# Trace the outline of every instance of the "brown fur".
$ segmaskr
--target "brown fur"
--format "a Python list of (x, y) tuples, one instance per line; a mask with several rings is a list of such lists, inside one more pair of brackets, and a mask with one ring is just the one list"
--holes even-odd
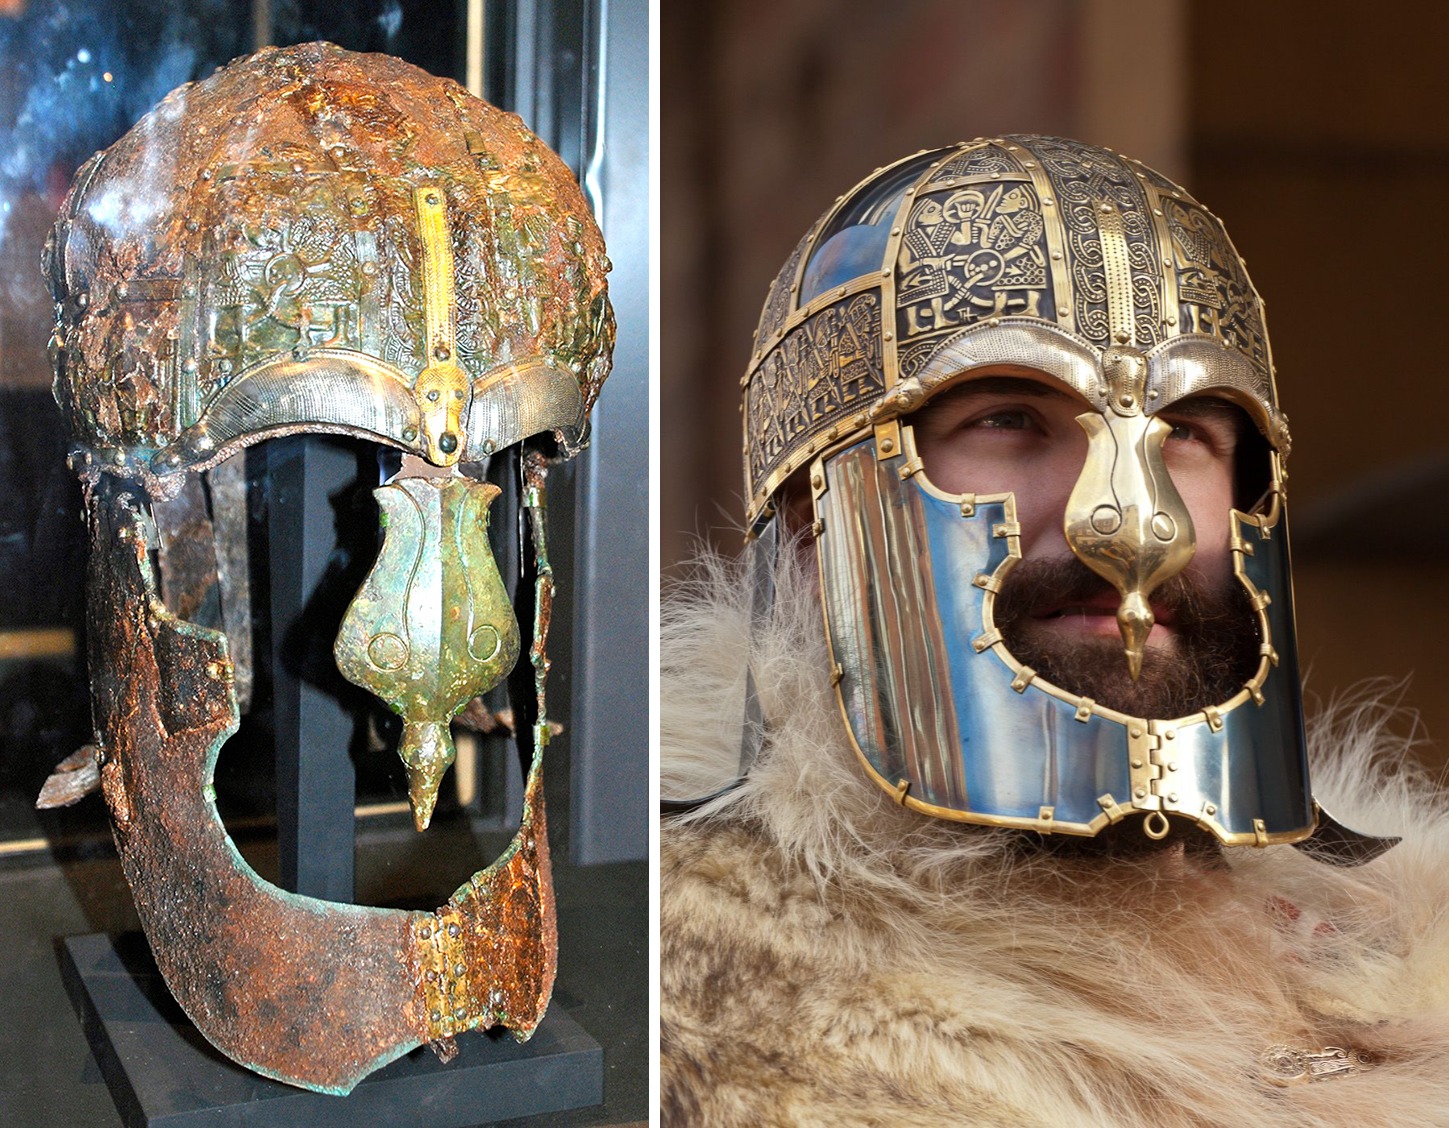
[[(1340, 819), (1365, 831), (1405, 835), (1403, 844), (1361, 869), (1334, 869), (1288, 848), (1170, 851), (1135, 857), (1090, 857), (1040, 849), (1022, 836), (933, 820), (898, 807), (859, 771), (828, 685), (818, 604), (801, 574), (783, 578), (775, 625), (755, 650), (770, 739), (744, 786), (691, 815), (667, 821), (662, 835), (661, 988), (662, 1119), (666, 1125), (817, 1125), (1325, 1126), (1449, 1125), (1449, 826), (1442, 799), (1400, 761), (1405, 749), (1383, 731), (1381, 710), (1353, 708), (1315, 727), (1317, 794)], [(666, 607), (662, 642), (663, 762), (666, 787), (701, 793), (736, 765), (748, 615), (742, 586), (726, 565), (707, 561), (692, 589)], [(1286, 1088), (1266, 1083), (1256, 1059), (1277, 1042), (1311, 1050), (1337, 1044), (1374, 1054), (1373, 1071)]]

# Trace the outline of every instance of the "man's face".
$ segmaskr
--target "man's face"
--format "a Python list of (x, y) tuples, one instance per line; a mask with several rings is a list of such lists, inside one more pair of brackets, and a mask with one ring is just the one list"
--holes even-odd
[(928, 479), (946, 492), (1015, 493), (1022, 559), (1003, 586), (996, 619), (1014, 656), (1062, 688), (1091, 695), (1104, 705), (1142, 716), (1177, 717), (1232, 696), (1250, 671), (1257, 645), (1253, 616), (1232, 573), (1229, 550), (1229, 513), (1234, 504), (1234, 459), (1247, 420), (1236, 407), (1219, 400), (1193, 398), (1158, 413), (1173, 428), (1163, 447), (1164, 463), (1195, 524), (1197, 549), (1189, 568), (1152, 594), (1156, 622), (1148, 638), (1141, 678), (1129, 677), (1117, 621), (1118, 593), (1072, 556), (1063, 529), (1066, 504), (1085, 462), (1089, 442), (1076, 416), (1095, 411), (1078, 393), (1029, 369), (1000, 369), (963, 382), (936, 396), (910, 419)]

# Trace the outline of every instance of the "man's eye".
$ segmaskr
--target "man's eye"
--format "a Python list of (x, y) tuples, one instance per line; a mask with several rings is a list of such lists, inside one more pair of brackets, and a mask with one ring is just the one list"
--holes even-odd
[(1189, 424), (1183, 423), (1172, 424), (1172, 429), (1167, 438), (1176, 441), (1188, 441), (1200, 439), (1201, 436), (1196, 428)]
[(977, 417), (967, 425), (971, 428), (978, 428), (1008, 430), (1027, 430), (1033, 426), (1033, 421), (1028, 412), (1020, 410), (999, 410)]

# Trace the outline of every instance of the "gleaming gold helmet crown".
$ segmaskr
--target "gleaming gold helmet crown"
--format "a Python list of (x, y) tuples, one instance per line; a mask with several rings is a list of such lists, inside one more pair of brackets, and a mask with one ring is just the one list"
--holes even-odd
[(744, 381), (745, 471), (748, 517), (755, 521), (783, 482), (823, 450), (876, 424), (913, 411), (938, 384), (974, 367), (1009, 362), (1037, 367), (1070, 383), (1097, 407), (1111, 390), (1064, 354), (1103, 354), (1116, 345), (1147, 354), (1147, 414), (1185, 397), (1209, 392), (1244, 407), (1281, 457), (1287, 455), (1287, 420), (1278, 409), (1262, 303), (1221, 223), (1179, 186), (1138, 162), (1079, 142), (1043, 136), (1007, 136), (918, 153), (873, 174), (834, 204), (801, 241), (771, 286)]

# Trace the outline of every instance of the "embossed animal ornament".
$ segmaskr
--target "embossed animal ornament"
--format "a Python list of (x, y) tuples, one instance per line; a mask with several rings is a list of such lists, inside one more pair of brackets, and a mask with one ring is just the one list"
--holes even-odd
[[(99, 774), (127, 879), (158, 965), (178, 1002), (213, 1045), (257, 1072), (318, 1091), (345, 1093), (369, 1072), (424, 1041), (442, 1049), (457, 1032), (501, 1023), (525, 1039), (541, 1020), (555, 978), (556, 940), (540, 761), (548, 730), (543, 695), (552, 577), (543, 532), (546, 465), (582, 444), (590, 408), (609, 369), (613, 329), (602, 240), (572, 175), (518, 120), (398, 60), (315, 44), (255, 54), (174, 93), (77, 175), (44, 256), (58, 314), (52, 346), (56, 396), (77, 441), (71, 461), (85, 486), (90, 537), (88, 628)], [(515, 702), (521, 740), (533, 744), (522, 825), (509, 848), (434, 913), (381, 910), (300, 898), (261, 879), (235, 851), (215, 810), (211, 773), (250, 691), (249, 614), (234, 555), (241, 449), (272, 436), (310, 431), (353, 435), (404, 450), (403, 471), (378, 491), (386, 535), (378, 560), (348, 612), (335, 645), (340, 670), (399, 711), (415, 821), (425, 828), (452, 751), (448, 721), (509, 672), (525, 644), (534, 669), (535, 701)], [(535, 580), (525, 641), (491, 554), (485, 526), (497, 488), (481, 480), (482, 466), (509, 447), (519, 460)]]

